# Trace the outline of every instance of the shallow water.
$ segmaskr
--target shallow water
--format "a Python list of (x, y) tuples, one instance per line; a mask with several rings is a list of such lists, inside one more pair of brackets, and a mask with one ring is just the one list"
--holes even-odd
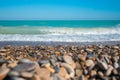
[(10, 21), (0, 21), (0, 41), (49, 41), (72, 42), (85, 42), (104, 41), (120, 41), (120, 20), (67, 20), (69, 21), (61, 20), (44, 21), (36, 20), (32, 20), (26, 21), (28, 20), (16, 21), (12, 21), (8, 20)]

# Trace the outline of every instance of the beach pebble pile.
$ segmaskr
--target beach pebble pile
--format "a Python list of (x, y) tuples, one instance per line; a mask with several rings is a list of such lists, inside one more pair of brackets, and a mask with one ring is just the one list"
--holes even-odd
[(1, 47), (0, 50), (0, 80), (120, 80), (120, 45), (95, 45), (90, 45), (84, 46), (86, 45), (76, 46), (64, 46), (58, 45), (60, 46), (9, 46)]

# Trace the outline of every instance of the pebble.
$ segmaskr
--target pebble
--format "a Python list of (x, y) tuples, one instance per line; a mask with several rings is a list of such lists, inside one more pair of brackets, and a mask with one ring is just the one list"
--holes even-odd
[(78, 47), (73, 45), (72, 47), (70, 46), (64, 45), (66, 46), (59, 45), (61, 46), (43, 46), (39, 45), (41, 46), (17, 46), (1, 47), (0, 50), (0, 80), (120, 80), (120, 58), (119, 54), (120, 50), (120, 45), (114, 45), (118, 47), (116, 48), (115, 49), (113, 45), (106, 45), (105, 47), (103, 44), (101, 48), (101, 46), (91, 45), (82, 46)]
[(114, 68), (116, 68), (116, 70), (119, 66), (120, 65), (116, 62), (113, 63)]
[(84, 69), (84, 74), (87, 75), (88, 74), (88, 70)]
[(56, 61), (54, 59), (50, 59), (50, 61), (51, 65), (56, 66)]
[(91, 78), (92, 77), (96, 75), (98, 73), (94, 70), (93, 69), (90, 73)]
[(55, 73), (55, 69), (54, 69), (49, 66), (45, 65), (46, 69), (48, 69), (50, 72)]
[(110, 62), (107, 56), (104, 57), (104, 58), (107, 64), (111, 63)]
[(36, 74), (38, 75), (40, 79), (45, 80), (49, 80), (50, 76), (50, 71), (45, 68), (40, 68), (39, 73)]
[(34, 76), (29, 80), (41, 80), (39, 76), (35, 74), (36, 75), (32, 75)]
[(92, 64), (89, 68), (88, 66), (88, 70), (91, 71), (95, 66), (95, 64)]
[(53, 80), (66, 80), (66, 79), (62, 77), (57, 74), (54, 74), (54, 76)]
[(85, 63), (86, 66), (89, 67), (93, 65), (95, 63), (91, 60), (86, 60)]
[(99, 77), (103, 77), (104, 76), (103, 72), (99, 71), (98, 70), (98, 75)]
[(21, 63), (19, 64), (12, 69), (19, 72), (26, 71), (31, 71), (35, 69), (36, 68), (36, 64), (34, 63)]
[(74, 62), (71, 56), (66, 55), (64, 56), (63, 57), (64, 61), (69, 64), (75, 63)]
[(108, 65), (104, 62), (98, 62), (98, 66), (99, 66), (101, 70), (107, 70), (108, 69)]
[(112, 80), (117, 80), (116, 77), (115, 78), (113, 75)]
[(15, 61), (15, 62), (8, 64), (9, 69), (10, 68), (13, 68), (18, 65), (18, 61)]
[(25, 78), (32, 78), (33, 74), (34, 73), (26, 72), (21, 72), (20, 75)]
[(86, 58), (91, 59), (95, 57), (95, 54), (93, 53), (91, 53), (86, 56), (88, 57)]
[(85, 80), (84, 74), (83, 76), (82, 74), (79, 78), (79, 80)]
[(59, 68), (58, 66), (54, 66), (53, 69), (54, 67), (55, 73), (58, 73), (60, 69)]
[(75, 73), (74, 69), (68, 64), (66, 63), (61, 63), (61, 66), (66, 68), (67, 72), (68, 72), (70, 77), (74, 77)]
[(20, 73), (16, 71), (11, 71), (7, 74), (10, 76), (14, 76), (15, 77), (20, 76)]
[(76, 69), (75, 71), (75, 75), (79, 77), (83, 74), (83, 70), (81, 69)]
[(69, 76), (69, 75), (64, 67), (61, 67), (59, 73), (58, 74), (64, 78), (67, 79), (71, 78)]
[(20, 58), (19, 63), (31, 63), (33, 62), (28, 59), (21, 59)]
[(8, 77), (4, 80), (27, 80), (21, 77)]
[(86, 60), (86, 56), (81, 54), (78, 54), (78, 58), (82, 61), (85, 61)]
[(49, 63), (49, 60), (41, 60), (37, 62), (40, 64), (41, 65)]
[(117, 69), (113, 69), (113, 71), (112, 71), (114, 75), (117, 75), (118, 73)]
[(109, 67), (106, 72), (105, 75), (108, 76), (112, 73), (113, 67), (109, 65)]
[(2, 80), (6, 77), (8, 72), (9, 72), (9, 69), (7, 68), (3, 68), (5, 69), (1, 68), (0, 71), (0, 80)]
[(1, 58), (0, 59), (0, 66), (4, 63), (6, 63), (6, 61)]

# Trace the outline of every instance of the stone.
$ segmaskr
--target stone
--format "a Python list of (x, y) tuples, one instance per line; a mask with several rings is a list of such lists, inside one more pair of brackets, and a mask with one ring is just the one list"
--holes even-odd
[(50, 72), (55, 73), (55, 69), (54, 69), (49, 66), (46, 66), (45, 64), (46, 70), (47, 68)]
[(112, 73), (115, 75), (119, 74), (118, 73), (117, 69), (113, 69)]
[(113, 75), (112, 80), (117, 80), (115, 76), (114, 77)]
[(64, 54), (63, 58), (66, 63), (70, 64), (74, 63), (74, 62), (71, 56), (65, 55)]
[(114, 68), (116, 68), (116, 70), (119, 66), (120, 65), (116, 62), (113, 63)]
[(16, 71), (11, 71), (7, 74), (10, 76), (16, 77), (21, 75), (20, 74), (20, 73)]
[(66, 79), (69, 79), (70, 78), (65, 68), (63, 67), (61, 67), (59, 73), (58, 74), (62, 77)]
[(51, 65), (56, 66), (56, 61), (54, 59), (50, 59), (50, 61)]
[(8, 50), (4, 49), (0, 49), (0, 52), (6, 52)]
[(105, 75), (100, 71), (98, 71), (98, 75), (99, 77), (103, 77)]
[(110, 64), (109, 67), (106, 72), (105, 75), (108, 76), (112, 73), (113, 68)]
[(19, 64), (12, 69), (19, 72), (26, 71), (31, 71), (35, 69), (36, 68), (36, 64), (34, 63), (21, 63)]
[(76, 64), (73, 62), (74, 63), (70, 64), (73, 69), (77, 68), (76, 67)]
[(95, 66), (95, 64), (92, 64), (89, 68), (88, 66), (88, 70), (91, 71)]
[(57, 55), (60, 55), (60, 52), (56, 51), (55, 54), (55, 55), (59, 56)]
[(37, 74), (41, 80), (50, 80), (50, 71), (45, 68), (40, 68), (39, 73), (37, 73)]
[(28, 59), (21, 59), (20, 58), (19, 63), (31, 63), (33, 62)]
[(49, 60), (39, 60), (38, 63), (41, 65), (50, 63), (49, 62)]
[(15, 62), (8, 64), (9, 69), (10, 68), (15, 68), (13, 67), (17, 66), (18, 61), (15, 61)]
[(84, 69), (84, 74), (87, 75), (88, 74), (88, 70)]
[(55, 73), (58, 73), (60, 69), (59, 68), (58, 66), (54, 66)]
[(105, 56), (104, 59), (108, 65), (110, 62), (107, 56)]
[(89, 67), (93, 65), (95, 63), (91, 60), (86, 60), (85, 63), (86, 66)]
[(93, 53), (89, 53), (87, 56), (88, 59), (91, 59), (95, 57), (95, 54)]
[(78, 54), (78, 58), (82, 61), (85, 61), (86, 60), (86, 56), (81, 54)]
[(4, 79), (6, 80), (27, 80), (21, 77), (11, 77), (9, 76)]
[(0, 59), (0, 66), (4, 63), (6, 63), (6, 61), (1, 58)]
[(6, 77), (8, 72), (9, 72), (9, 69), (7, 68), (1, 68), (0, 71), (0, 80), (2, 80)]
[(61, 63), (61, 66), (65, 68), (66, 68), (66, 69), (69, 74), (69, 75), (71, 78), (74, 77), (75, 73), (74, 69), (68, 64), (66, 63)]
[(66, 80), (66, 79), (62, 77), (57, 74), (54, 74), (54, 76), (53, 80)]
[(99, 66), (101, 70), (107, 70), (108, 69), (108, 65), (105, 63), (100, 61), (99, 63), (98, 61), (98, 66)]
[(83, 70), (81, 69), (76, 69), (75, 71), (75, 75), (79, 77), (83, 74)]
[(57, 60), (59, 61), (63, 61), (63, 57), (61, 56), (57, 56)]
[(119, 46), (113, 46), (114, 49), (119, 49)]
[(37, 75), (33, 75), (33, 77), (29, 80), (41, 80), (39, 76)]
[(84, 74), (83, 76), (82, 74), (79, 78), (79, 80), (85, 80)]
[(77, 69), (82, 68), (79, 62), (74, 63), (76, 64), (76, 67)]
[(93, 69), (90, 73), (91, 78), (92, 77), (96, 75), (98, 73), (94, 70)]
[(118, 62), (118, 60), (114, 55), (112, 58), (113, 63), (114, 62)]
[(20, 75), (25, 78), (32, 78), (33, 74), (29, 72), (21, 72)]

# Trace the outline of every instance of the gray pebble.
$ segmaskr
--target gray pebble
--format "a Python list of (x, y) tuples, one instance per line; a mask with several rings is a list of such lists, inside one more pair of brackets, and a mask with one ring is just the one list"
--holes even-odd
[(12, 69), (19, 72), (26, 71), (31, 71), (35, 69), (36, 68), (36, 64), (34, 63), (21, 63), (19, 64)]

